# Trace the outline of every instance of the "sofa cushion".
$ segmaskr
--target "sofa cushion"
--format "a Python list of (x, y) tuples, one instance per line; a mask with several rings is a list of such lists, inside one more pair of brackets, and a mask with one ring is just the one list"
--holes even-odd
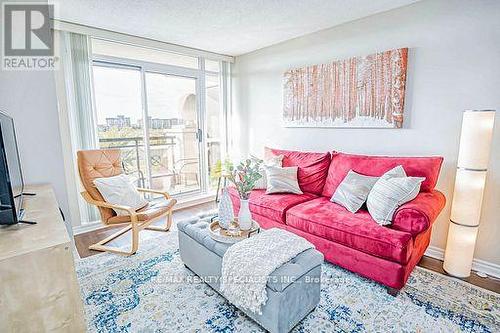
[(267, 148), (266, 146), (266, 154), (283, 155), (282, 167), (298, 166), (298, 179), (299, 185), (302, 191), (319, 195), (322, 193), (330, 162), (330, 152), (322, 153), (306, 152), (282, 150)]
[(303, 194), (299, 186), (297, 178), (298, 167), (275, 167), (269, 166), (265, 167), (267, 180), (267, 185), (266, 194), (283, 193), (299, 194)]
[(419, 194), (421, 185), (425, 178), (421, 177), (407, 177), (405, 172), (402, 166), (397, 166), (387, 172), (381, 177), (377, 181), (369, 193), (366, 203), (367, 210), (375, 221), (380, 225), (388, 225), (392, 223), (394, 214), (398, 207), (414, 199)]
[[(306, 193), (298, 195), (296, 194), (265, 194), (265, 190), (253, 190), (250, 195), (249, 202), (249, 207), (251, 212), (268, 217), (268, 218), (277, 222), (284, 223), (286, 211), (293, 206), (318, 197), (318, 196), (310, 193)], [(229, 187), (228, 190), (232, 200), (235, 209), (240, 207), (238, 193), (234, 187)]]
[(379, 178), (380, 177), (373, 177), (362, 175), (350, 170), (344, 179), (337, 188), (330, 201), (341, 205), (351, 212), (356, 213), (363, 205), (366, 201), (371, 190)]
[(326, 197), (331, 198), (336, 189), (350, 170), (352, 170), (363, 175), (380, 177), (386, 172), (399, 165), (403, 167), (409, 177), (425, 177), (425, 181), (421, 185), (421, 192), (428, 192), (433, 190), (437, 182), (443, 158), (441, 157), (394, 157), (378, 156), (358, 155), (333, 152), (327, 178), (323, 190), (322, 195)]
[(413, 245), (413, 239), (410, 233), (392, 229), (378, 225), (371, 217), (367, 211), (361, 210), (354, 214), (348, 211), (343, 207), (337, 204), (331, 202), (325, 197), (320, 197), (295, 206), (289, 209), (286, 214), (286, 223), (287, 225), (300, 230), (358, 250), (375, 256), (403, 264), (406, 264), (411, 256)]

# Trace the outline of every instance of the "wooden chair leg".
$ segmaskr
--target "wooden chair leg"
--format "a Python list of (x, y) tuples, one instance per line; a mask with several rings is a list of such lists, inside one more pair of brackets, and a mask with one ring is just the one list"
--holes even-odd
[[(134, 254), (137, 250), (138, 244), (138, 232), (137, 227), (133, 228), (134, 226), (130, 225), (96, 243), (88, 247), (91, 250), (106, 252), (109, 252), (124, 255), (130, 255)], [(132, 241), (132, 246), (130, 251), (125, 251), (115, 247), (108, 246), (103, 245), (122, 235), (132, 229), (133, 234)], [(134, 247), (134, 234), (136, 234), (136, 242)]]
[[(130, 223), (132, 224), (107, 237), (99, 242), (89, 246), (89, 249), (98, 251), (109, 252), (125, 255), (132, 255), (136, 253), (138, 249), (139, 243), (139, 232), (142, 228), (136, 223)], [(131, 247), (130, 251), (125, 251), (115, 247), (103, 245), (120, 236), (129, 231), (132, 230), (132, 240)], [(166, 214), (166, 222), (164, 226), (148, 226), (144, 228), (149, 230), (165, 232), (169, 231), (172, 223), (172, 209)]]
[(140, 231), (138, 226), (137, 223), (133, 223), (132, 226), (132, 239), (131, 250), (132, 254), (135, 254), (137, 252), (139, 243), (139, 231)]
[(144, 228), (148, 230), (149, 230), (165, 232), (169, 231), (172, 223), (172, 210), (171, 210), (167, 213), (166, 218), (166, 223), (162, 226), (148, 226)]
[(166, 227), (168, 231), (170, 229), (172, 224), (173, 214), (172, 210), (170, 210), (167, 216)]

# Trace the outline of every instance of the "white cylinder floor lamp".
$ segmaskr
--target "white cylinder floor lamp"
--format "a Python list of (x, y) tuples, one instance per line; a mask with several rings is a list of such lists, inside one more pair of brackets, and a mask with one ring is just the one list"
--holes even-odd
[(463, 115), (457, 170), (451, 210), (450, 221), (443, 267), (446, 272), (454, 277), (465, 278), (470, 276), (476, 239), (480, 222), (481, 208), (489, 159), (495, 114), (495, 110), (466, 110)]

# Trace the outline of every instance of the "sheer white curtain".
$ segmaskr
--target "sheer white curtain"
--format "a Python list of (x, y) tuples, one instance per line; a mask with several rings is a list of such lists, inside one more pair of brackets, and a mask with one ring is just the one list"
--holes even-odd
[(95, 128), (91, 78), (90, 45), (89, 36), (61, 31), (56, 31), (56, 39), (59, 43), (60, 67), (56, 75), (56, 83), (58, 95), (60, 121), (66, 169), (66, 179), (69, 195), (72, 225), (77, 226), (98, 220), (97, 211), (83, 200), (80, 195), (81, 187), (76, 162), (76, 151), (83, 149), (97, 148), (97, 139)]
[(94, 115), (92, 103), (92, 86), (91, 82), (90, 43), (88, 36), (66, 32), (62, 32), (62, 41), (65, 51), (62, 55), (62, 60), (64, 68), (69, 108), (69, 115), (72, 116), (72, 131), (75, 137), (75, 148), (80, 149), (86, 149), (95, 148), (96, 144), (96, 136), (94, 123)]

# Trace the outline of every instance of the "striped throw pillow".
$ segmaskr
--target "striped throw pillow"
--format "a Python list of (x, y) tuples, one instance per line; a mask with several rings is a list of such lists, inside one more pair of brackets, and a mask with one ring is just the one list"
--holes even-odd
[(341, 205), (351, 212), (356, 213), (366, 201), (369, 194), (372, 188), (379, 178), (375, 177), (362, 175), (350, 170), (343, 180), (337, 188), (330, 201)]
[(390, 170), (380, 177), (371, 190), (367, 199), (367, 208), (373, 219), (380, 225), (388, 225), (392, 223), (393, 216), (398, 207), (405, 203), (414, 199), (419, 193), (421, 184), (425, 179), (425, 177), (407, 177), (405, 172), (402, 166), (398, 166)]
[(267, 187), (266, 194), (279, 193), (284, 193), (303, 194), (299, 186), (297, 176), (298, 166), (290, 167), (276, 167), (268, 166), (265, 167), (266, 171), (267, 181)]

